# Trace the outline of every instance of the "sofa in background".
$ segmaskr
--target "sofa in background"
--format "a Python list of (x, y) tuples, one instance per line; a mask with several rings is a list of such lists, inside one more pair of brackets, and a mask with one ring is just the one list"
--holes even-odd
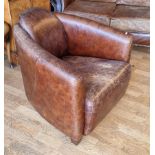
[(55, 11), (67, 13), (65, 14), (71, 14), (90, 19), (109, 26), (120, 30), (125, 32), (131, 34), (133, 38), (133, 43), (137, 45), (148, 46), (150, 45), (150, 4), (149, 0), (56, 0), (55, 9)]

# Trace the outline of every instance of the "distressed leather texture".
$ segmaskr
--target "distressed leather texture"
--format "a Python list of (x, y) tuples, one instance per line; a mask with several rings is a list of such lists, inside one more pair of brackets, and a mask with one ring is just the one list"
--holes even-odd
[(68, 48), (69, 48), (68, 52), (73, 55), (86, 56), (90, 56), (102, 58), (113, 59), (117, 60), (128, 61), (130, 56), (130, 52), (129, 51), (132, 43), (131, 41), (131, 37), (123, 34), (123, 33), (115, 31), (115, 30), (101, 24), (82, 18), (78, 18), (74, 16), (70, 15), (60, 14), (61, 13), (55, 15), (60, 19), (60, 20), (63, 24), (68, 37)]
[[(58, 13), (53, 15), (41, 9), (37, 9), (33, 8), (23, 13), (20, 17), (20, 22), (14, 28), (14, 32), (19, 58), (26, 95), (30, 102), (40, 114), (43, 117), (50, 123), (70, 137), (74, 144), (78, 144), (84, 134), (89, 134), (106, 115), (123, 95), (127, 87), (131, 71), (129, 62), (130, 58), (131, 46), (132, 41), (131, 37), (96, 22), (75, 16)], [(40, 43), (37, 39), (38, 36), (43, 36), (44, 42), (51, 45), (51, 50), (47, 50), (46, 44)], [(60, 52), (59, 42), (61, 42), (62, 51)], [(38, 31), (34, 31), (36, 27), (40, 27)], [(71, 46), (77, 42), (74, 48)], [(49, 35), (55, 34), (53, 38)], [(43, 31), (42, 27), (47, 29)], [(89, 44), (93, 43), (94, 47)], [(59, 38), (60, 31), (62, 33)], [(46, 21), (44, 26), (43, 21)], [(104, 44), (101, 46), (98, 44)]]
[(128, 82), (130, 77), (131, 68), (129, 63), (105, 59), (89, 57), (71, 56), (67, 56), (62, 59), (64, 60), (77, 69), (81, 74), (84, 80), (84, 84), (86, 89), (85, 108), (85, 123), (84, 134), (86, 135), (90, 133), (94, 128), (105, 116), (123, 95), (127, 87)]
[(148, 38), (142, 39), (147, 41), (142, 44), (140, 42), (136, 42), (140, 37), (144, 38), (146, 33), (148, 34), (147, 36), (151, 35), (150, 34), (150, 6), (149, 8), (150, 3), (149, 0), (120, 0), (112, 1), (114, 0), (109, 1), (103, 0), (94, 0), (96, 1), (90, 0), (76, 0), (74, 1), (64, 8), (63, 12), (67, 14), (78, 15), (76, 16), (84, 17), (88, 19), (93, 20), (106, 25), (131, 34), (131, 35), (137, 33), (136, 35), (133, 35), (133, 39), (135, 44), (144, 45), (149, 46), (150, 37)]
[[(22, 17), (19, 22), (20, 24), (25, 30), (32, 38), (34, 40), (40, 45), (48, 51), (53, 54), (59, 57), (64, 56), (67, 49), (66, 38), (65, 32), (63, 26), (59, 20), (54, 16), (53, 16), (50, 14), (45, 10), (33, 9), (29, 9), (28, 13), (28, 15), (26, 10), (22, 15)], [(57, 45), (55, 42), (52, 41), (55, 40), (57, 41)]]

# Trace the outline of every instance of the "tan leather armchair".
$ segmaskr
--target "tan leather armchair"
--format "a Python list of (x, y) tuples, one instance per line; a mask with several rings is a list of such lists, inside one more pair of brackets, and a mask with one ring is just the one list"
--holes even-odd
[(66, 15), (62, 13), (51, 14), (47, 11), (40, 9), (30, 9), (22, 14), (20, 18), (19, 24), (15, 26), (14, 31), (17, 48), (19, 56), (19, 62), (21, 66), (21, 70), (26, 93), (28, 99), (35, 108), (45, 119), (67, 135), (70, 136), (73, 143), (78, 144), (83, 136), (89, 134), (106, 115), (123, 95), (127, 87), (130, 76), (131, 68), (129, 63), (132, 40), (131, 37), (103, 25), (90, 20), (70, 15)]

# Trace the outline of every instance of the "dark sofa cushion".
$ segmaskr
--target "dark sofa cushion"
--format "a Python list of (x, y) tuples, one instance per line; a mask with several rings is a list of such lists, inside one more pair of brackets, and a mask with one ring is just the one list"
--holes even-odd
[(109, 16), (113, 11), (115, 8), (116, 4), (114, 3), (105, 3), (101, 1), (88, 1), (82, 0), (78, 0), (76, 1), (75, 1), (68, 6), (64, 11), (64, 13), (76, 15), (82, 17), (84, 17), (88, 19), (94, 20), (101, 23), (108, 25), (110, 24), (110, 20)]
[(150, 0), (116, 0), (116, 3), (119, 4), (131, 5), (138, 6), (150, 6)]
[(150, 31), (150, 17), (149, 13), (150, 11), (149, 7), (141, 7), (135, 6), (121, 5), (117, 5), (115, 10), (111, 17), (111, 22), (110, 26), (114, 27), (118, 29), (130, 32), (145, 32), (149, 33)]

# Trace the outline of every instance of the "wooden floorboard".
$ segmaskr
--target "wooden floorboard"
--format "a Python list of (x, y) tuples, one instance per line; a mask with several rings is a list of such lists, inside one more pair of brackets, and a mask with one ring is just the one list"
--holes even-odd
[(130, 82), (127, 90), (125, 95), (105, 118), (94, 130), (90, 135), (84, 136), (80, 144), (77, 146), (71, 143), (69, 137), (66, 136), (54, 127), (45, 121), (34, 109), (27, 100), (25, 94), (20, 70), (19, 66), (13, 69), (10, 69), (8, 65), (7, 60), (5, 60), (5, 104), (5, 154), (8, 155), (149, 155), (150, 150), (149, 149), (149, 93), (149, 59), (150, 55), (149, 52), (149, 48), (139, 48), (137, 47), (132, 50), (131, 58), (132, 70), (132, 74)]

